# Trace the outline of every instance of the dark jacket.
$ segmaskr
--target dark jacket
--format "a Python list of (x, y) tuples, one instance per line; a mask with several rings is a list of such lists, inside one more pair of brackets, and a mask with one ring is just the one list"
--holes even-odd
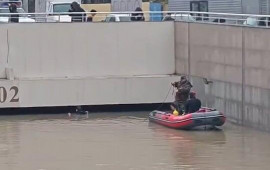
[(178, 92), (177, 90), (175, 97), (175, 101), (182, 103), (187, 101), (189, 94), (189, 92), (185, 90), (179, 90)]
[(178, 92), (177, 90), (175, 97), (175, 100), (180, 102), (184, 102), (188, 99), (190, 91), (193, 86), (192, 85), (189, 81), (185, 79), (186, 80), (182, 80), (178, 82), (173, 83), (173, 86), (177, 88)]
[(191, 88), (193, 87), (191, 83), (187, 80), (185, 80), (183, 81), (175, 82), (174, 85), (178, 90), (185, 90), (189, 92), (190, 92)]
[(84, 14), (70, 14), (69, 16), (73, 17), (72, 18), (72, 20), (71, 18), (72, 22), (84, 22), (86, 19), (86, 15), (84, 9), (83, 10), (77, 2), (73, 2), (71, 5), (71, 10), (70, 8), (69, 12), (80, 12)]
[(198, 111), (201, 107), (201, 101), (199, 99), (195, 98), (192, 98), (186, 102), (185, 107), (185, 113), (193, 113)]
[(132, 14), (131, 21), (145, 21), (145, 19), (141, 8), (139, 7), (135, 9), (135, 12), (139, 12), (141, 13), (136, 13)]
[(89, 16), (88, 18), (87, 16), (87, 22), (93, 22), (93, 17)]
[(16, 23), (20, 22), (19, 21), (19, 15), (15, 13), (19, 13), (17, 12), (17, 8), (16, 4), (12, 4), (9, 6), (9, 10), (12, 15), (10, 15), (10, 17), (9, 22)]

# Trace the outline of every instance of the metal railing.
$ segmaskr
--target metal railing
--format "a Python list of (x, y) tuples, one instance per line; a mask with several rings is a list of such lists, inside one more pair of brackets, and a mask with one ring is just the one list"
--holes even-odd
[[(193, 22), (204, 23), (218, 24), (229, 25), (246, 26), (259, 27), (269, 27), (270, 23), (270, 15), (261, 15), (243, 14), (221, 13), (205, 12), (183, 11), (160, 11), (156, 12), (152, 11), (143, 11), (144, 21), (173, 21)], [(0, 23), (10, 23), (12, 18), (18, 18), (18, 22), (22, 23), (26, 23), (55, 22), (84, 22), (91, 21), (88, 19), (92, 17), (92, 22), (122, 22), (133, 21), (132, 18), (137, 17), (142, 15), (142, 12), (84, 12), (74, 13), (64, 12), (62, 13), (4, 13), (0, 13)]]

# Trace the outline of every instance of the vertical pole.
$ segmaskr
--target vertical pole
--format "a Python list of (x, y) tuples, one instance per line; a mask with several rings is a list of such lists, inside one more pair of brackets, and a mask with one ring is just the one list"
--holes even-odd
[(243, 0), (241, 0), (241, 14), (243, 14), (244, 13), (243, 8)]
[(241, 117), (240, 121), (241, 119), (241, 123), (242, 125), (244, 124), (245, 114), (245, 28), (242, 28), (242, 104), (241, 102), (242, 108)]

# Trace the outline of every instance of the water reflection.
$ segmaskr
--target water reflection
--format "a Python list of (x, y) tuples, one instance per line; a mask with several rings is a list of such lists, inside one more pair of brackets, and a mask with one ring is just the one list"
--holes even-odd
[(16, 157), (20, 148), (19, 142), (20, 140), (20, 131), (19, 126), (20, 126), (18, 122), (15, 122), (1, 121), (0, 128), (0, 163), (3, 164), (7, 164), (5, 165), (9, 168), (13, 166), (12, 165), (16, 164)]
[[(185, 131), (172, 129), (161, 126), (150, 122), (149, 126), (161, 140), (167, 141), (168, 145), (175, 161), (174, 167), (183, 168), (196, 168), (198, 164), (201, 164), (202, 159), (210, 159), (213, 154), (213, 148), (218, 149), (222, 145), (226, 144), (226, 140), (225, 133), (221, 130), (195, 130)], [(204, 153), (203, 151), (209, 149), (207, 148), (211, 148), (211, 154)]]
[(0, 170), (36, 170), (40, 169), (53, 170), (60, 169), (71, 170), (78, 169), (82, 170), (87, 169), (115, 169), (119, 170), (134, 169), (145, 169), (149, 170), (172, 169), (268, 169), (268, 163), (270, 160), (270, 151), (268, 148), (270, 138), (269, 134), (233, 125), (228, 123), (220, 131), (184, 131), (167, 128), (153, 123), (149, 123), (147, 118), (148, 112), (132, 112), (128, 113), (106, 113), (90, 114), (88, 119), (82, 116), (75, 120), (69, 118), (67, 114), (51, 115), (33, 115), (11, 116), (2, 116), (0, 122)]

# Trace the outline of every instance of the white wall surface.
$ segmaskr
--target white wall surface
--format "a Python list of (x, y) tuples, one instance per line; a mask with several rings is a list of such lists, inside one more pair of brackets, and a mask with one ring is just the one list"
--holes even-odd
[[(155, 103), (160, 103), (164, 102), (171, 86), (171, 82), (179, 80), (179, 76), (167, 76), (162, 75), (158, 76), (114, 77), (79, 78), (75, 79), (28, 79), (13, 81), (4, 81), (0, 82), (5, 88), (7, 92), (7, 97), (4, 103), (0, 103), (0, 108), (9, 107), (33, 107), (56, 106), (92, 105), (121, 104), (132, 104)], [(9, 90), (14, 86), (18, 87), (18, 93), (14, 98), (20, 100), (17, 102), (10, 102), (14, 95), (15, 90)], [(172, 102), (174, 98), (172, 95), (172, 87), (171, 90), (166, 101), (167, 102)]]
[[(6, 78), (5, 67), (14, 69), (15, 81), (5, 80), (0, 80), (0, 107), (31, 107), (54, 106), (85, 105), (124, 104), (157, 103), (163, 102), (168, 92), (171, 82), (179, 79), (179, 76), (168, 76), (175, 73), (174, 36), (174, 24), (169, 22), (159, 23), (140, 22), (136, 23), (58, 23), (12, 24), (3, 24), (0, 28), (0, 78)], [(174, 100), (171, 94), (167, 102)]]
[[(2, 26), (8, 29), (9, 33), (9, 62), (8, 66), (14, 69), (15, 78), (45, 78), (68, 77), (114, 76), (129, 75), (150, 75), (173, 74), (175, 70), (174, 43), (174, 24), (169, 22), (163, 23), (147, 23), (140, 22), (136, 23), (62, 23), (50, 24), (46, 23), (34, 24), (9, 24)], [(6, 46), (5, 40), (0, 40), (0, 46)], [(5, 50), (0, 50), (0, 56), (6, 56)], [(4, 34), (1, 27), (0, 35)]]
[(1, 43), (0, 48), (0, 79), (3, 78), (7, 77), (6, 76), (5, 72), (5, 68), (7, 65), (8, 48), (7, 35), (7, 29), (5, 28), (0, 27), (0, 45)]

